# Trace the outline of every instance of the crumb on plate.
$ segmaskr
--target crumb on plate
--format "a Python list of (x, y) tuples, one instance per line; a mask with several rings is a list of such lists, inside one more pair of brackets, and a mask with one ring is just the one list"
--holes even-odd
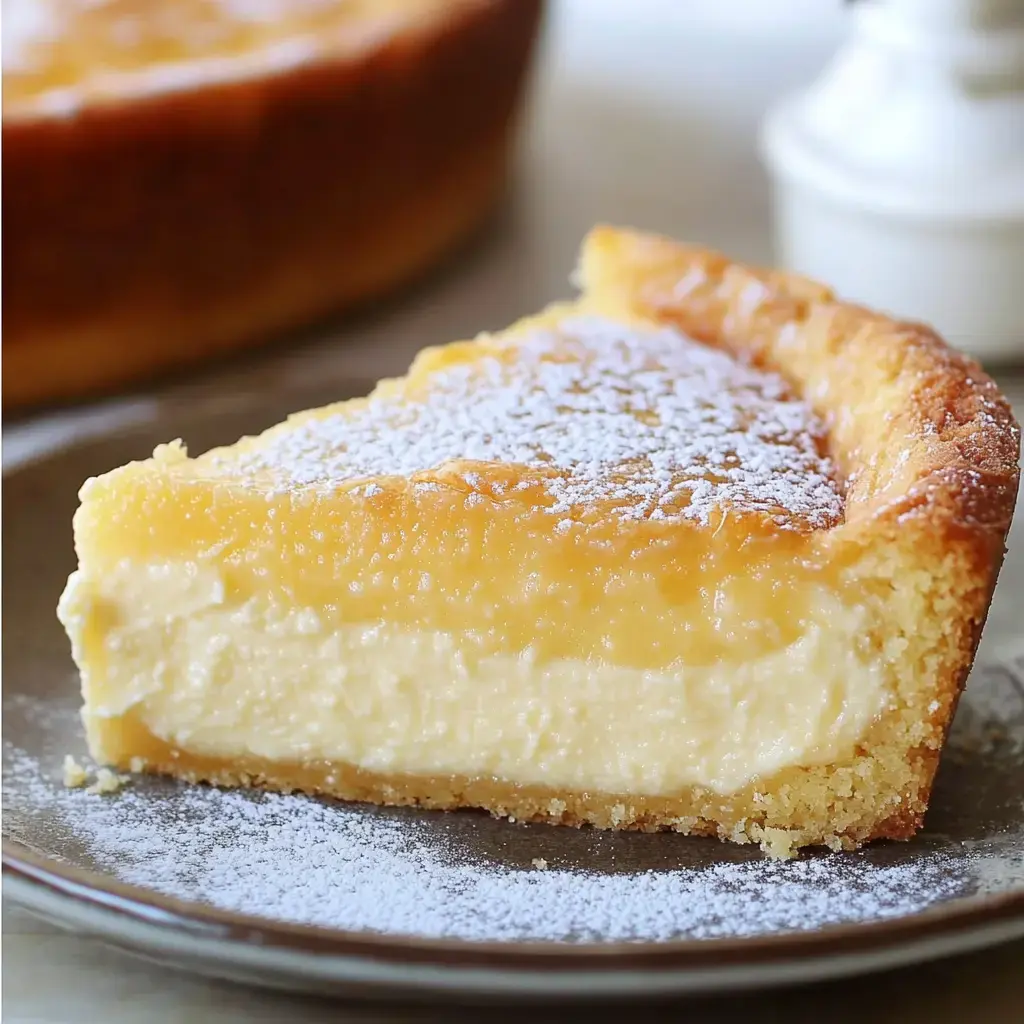
[(84, 785), (88, 779), (88, 774), (85, 768), (79, 764), (71, 753), (64, 756), (63, 765), (63, 785), (68, 788), (78, 788)]
[(106, 768), (98, 768), (94, 783), (87, 789), (88, 793), (96, 795), (105, 795), (119, 791), (125, 784), (127, 780)]

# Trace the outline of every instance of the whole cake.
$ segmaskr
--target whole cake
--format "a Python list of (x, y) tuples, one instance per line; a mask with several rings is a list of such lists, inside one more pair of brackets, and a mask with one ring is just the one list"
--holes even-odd
[(647, 235), (599, 228), (585, 241), (579, 275), (584, 294), (498, 334), (421, 352), (405, 379), (383, 381), (369, 397), (299, 414), (260, 436), (190, 459), (179, 441), (84, 485), (74, 527), (79, 562), (58, 609), (81, 669), (88, 745), (97, 761), (226, 785), (250, 785), (433, 808), (481, 807), (514, 819), (714, 835), (786, 855), (807, 844), (852, 847), (877, 837), (908, 838), (921, 826), (942, 747), (986, 617), (1015, 500), (1020, 436), (1005, 400), (979, 367), (948, 349), (932, 332), (839, 302), (822, 286)]
[(3, 0), (3, 398), (6, 406), (70, 396), (112, 386), (261, 340), (382, 292), (433, 262), (478, 224), (501, 191), (517, 103), (540, 15), (540, 0)]

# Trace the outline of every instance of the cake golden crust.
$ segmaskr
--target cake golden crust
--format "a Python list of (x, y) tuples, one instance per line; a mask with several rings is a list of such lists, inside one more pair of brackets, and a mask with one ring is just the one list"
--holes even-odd
[(644, 316), (676, 325), (692, 336), (779, 371), (791, 380), (828, 425), (833, 456), (846, 476), (845, 522), (829, 532), (831, 545), (872, 550), (879, 562), (899, 567), (896, 575), (929, 579), (923, 624), (936, 630), (936, 650), (923, 668), (934, 680), (939, 708), (914, 750), (916, 785), (905, 792), (902, 813), (867, 837), (908, 838), (921, 826), (942, 746), (973, 661), (1003, 558), (1019, 483), (1020, 429), (1004, 396), (978, 363), (952, 350), (930, 327), (898, 320), (840, 300), (825, 285), (794, 275), (738, 265), (722, 255), (649, 235), (599, 227), (584, 246), (580, 275), (597, 308), (629, 308)]
[[(254, 786), (285, 793), (297, 792), (392, 806), (414, 806), (447, 811), (477, 807), (513, 821), (643, 832), (674, 831), (689, 835), (713, 837), (741, 844), (756, 843), (773, 856), (787, 858), (806, 845), (826, 845), (833, 849), (854, 849), (873, 839), (907, 839), (917, 831), (927, 806), (927, 793), (911, 794), (880, 821), (874, 806), (856, 793), (856, 778), (863, 765), (845, 765), (840, 768), (851, 776), (848, 799), (831, 800), (815, 814), (807, 813), (808, 785), (819, 793), (836, 789), (835, 768), (789, 769), (725, 797), (697, 786), (678, 796), (662, 797), (582, 791), (576, 793), (541, 785), (515, 785), (493, 778), (396, 774), (362, 769), (346, 762), (281, 763), (253, 756), (241, 758), (215, 758), (175, 749), (128, 716), (119, 720), (92, 723), (94, 740), (115, 767), (226, 787)], [(801, 828), (792, 828), (795, 815), (801, 819)]]
[[(342, 33), (338, 44), (284, 68), (261, 65), (258, 53), (237, 71), (205, 80), (199, 67), (190, 85), (188, 65), (168, 87), (140, 88), (135, 79), (112, 77), (104, 91), (64, 89), (61, 109), (48, 93), (19, 95), (14, 71), (5, 66), (4, 151), (4, 402), (9, 406), (63, 398), (123, 384), (253, 343), (382, 293), (431, 264), (477, 226), (501, 193), (519, 94), (539, 21), (541, 0), (437, 0), (406, 8), (389, 5), (390, 30)], [(361, 17), (372, 19), (373, 3), (360, 5)]]
[[(328, 594), (330, 622), (275, 619), (265, 627), (275, 652), (290, 636), (320, 631), (338, 643), (342, 626), (386, 622), (397, 630), (372, 650), (402, 660), (388, 645), (411, 629), (418, 674), (404, 691), (391, 683), (365, 698), (375, 723), (436, 713), (444, 724), (455, 682), (437, 652), (470, 636), (470, 659), (497, 665), (497, 676), (462, 674), (461, 709), (497, 680), (500, 698), (520, 686), (515, 659), (527, 649), (543, 668), (539, 702), (581, 710), (598, 738), (627, 728), (620, 718), (601, 718), (606, 685), (644, 703), (643, 734), (620, 740), (640, 760), (615, 769), (635, 795), (589, 782), (607, 767), (598, 757), (582, 784), (546, 785), (563, 750), (584, 751), (557, 730), (526, 782), (514, 773), (368, 770), (345, 758), (212, 756), (159, 737), (100, 670), (86, 684), (86, 726), (93, 755), (124, 768), (141, 756), (151, 770), (229, 785), (248, 782), (378, 802), (480, 807), (519, 819), (717, 835), (787, 855), (805, 844), (848, 848), (876, 838), (907, 839), (921, 826), (943, 743), (973, 659), (1004, 552), (1018, 481), (1020, 430), (991, 379), (929, 331), (843, 303), (812, 281), (754, 269), (650, 235), (601, 228), (583, 244), (580, 299), (521, 322), (500, 336), (424, 351), (402, 381), (384, 381), (370, 399), (301, 414), (267, 434), (191, 460), (172, 448), (86, 485), (75, 531), (83, 568), (61, 604), (79, 658), (104, 665), (104, 630), (151, 582), (134, 575), (116, 592), (117, 560), (194, 559), (183, 581), (203, 611), (226, 584), (196, 573), (198, 552), (251, 545), (224, 579), (236, 595), (265, 595), (269, 574), (286, 593)], [(725, 361), (684, 336), (730, 352), (741, 364), (723, 380), (746, 396), (709, 427), (752, 422), (761, 406), (743, 363), (783, 376), (824, 426), (803, 420), (788, 458), (805, 460), (800, 487), (781, 516), (777, 493), (710, 497), (714, 519), (672, 498), (681, 468), (671, 461), (687, 441), (671, 435), (660, 410), (677, 417), (685, 435), (700, 380), (665, 381), (690, 357), (707, 369)], [(866, 716), (854, 735), (727, 781), (677, 774), (684, 748), (650, 738), (680, 707), (660, 703), (663, 690), (682, 687), (693, 702), (707, 681), (755, 716), (786, 698), (789, 676), (819, 672), (839, 680), (807, 722)], [(590, 491), (561, 457), (559, 425), (580, 445), (579, 424), (562, 424), (576, 401), (590, 414), (615, 398), (641, 423), (655, 407), (657, 435), (671, 450), (638, 489)], [(395, 404), (420, 416), (431, 394), (466, 423), (480, 460), (459, 459), (460, 443), (425, 420), (429, 451), (408, 456), (405, 434), (378, 418)], [(627, 336), (597, 379), (564, 362), (577, 330), (592, 355), (609, 323)], [(443, 387), (442, 380), (467, 382), (480, 364), (499, 393), (498, 413), (517, 420), (494, 449), (494, 409)], [(636, 468), (650, 438), (639, 425), (626, 443), (600, 418), (596, 441), (575, 450), (587, 467), (606, 440)], [(691, 450), (708, 492), (735, 479), (726, 459), (744, 452), (734, 435), (711, 458)], [(283, 704), (297, 721), (322, 667), (303, 646), (302, 677)], [(223, 534), (204, 532), (196, 512), (220, 504), (234, 516)], [(738, 460), (738, 479), (776, 450), (770, 429), (762, 446)], [(543, 398), (519, 402), (522, 377), (504, 373), (528, 364)], [(781, 381), (764, 385), (782, 424), (793, 411)], [(837, 468), (839, 493), (822, 485), (819, 443)], [(368, 656), (360, 636), (323, 664)], [(225, 622), (215, 607), (207, 632), (194, 634), (197, 653)], [(769, 664), (745, 691), (733, 689), (741, 669)], [(665, 750), (672, 781), (644, 774)], [(204, 724), (198, 711), (183, 722), (191, 741)], [(884, 700), (857, 707), (860, 685)], [(607, 682), (595, 675), (606, 661), (622, 674)], [(673, 364), (673, 345), (701, 350)], [(409, 690), (427, 694), (425, 705), (402, 703)], [(797, 662), (820, 639), (818, 661)], [(667, 504), (643, 504), (662, 485)], [(752, 619), (764, 620), (765, 631), (742, 632)], [(704, 628), (722, 615), (722, 636)], [(247, 605), (247, 624), (266, 619)], [(538, 429), (540, 460), (528, 443)], [(582, 777), (559, 761), (565, 779)], [(221, 671), (212, 660), (198, 674)]]
[[(950, 349), (933, 330), (923, 325), (899, 321), (837, 299), (827, 287), (797, 276), (741, 266), (716, 253), (686, 247), (661, 237), (597, 228), (584, 247), (581, 275), (598, 308), (626, 306), (647, 317), (677, 325), (691, 336), (777, 370), (790, 379), (828, 425), (832, 452), (846, 478), (845, 523), (835, 531), (835, 541), (891, 546), (911, 565), (932, 569), (956, 553), (959, 563), (955, 585), (969, 595), (970, 620), (984, 615), (1001, 565), (1019, 483), (1020, 429), (997, 386), (975, 361)], [(973, 654), (973, 640), (961, 648), (969, 661)]]
[(678, 326), (689, 335), (787, 375), (829, 426), (833, 451), (847, 478), (847, 525), (859, 523), (873, 531), (926, 508), (947, 534), (933, 539), (925, 551), (938, 551), (936, 542), (962, 533), (973, 541), (984, 564), (997, 549), (996, 572), (1013, 512), (1019, 475), (1020, 433), (1007, 401), (978, 363), (950, 349), (933, 330), (923, 325), (899, 321), (840, 300), (825, 286), (794, 275), (742, 266), (721, 255), (650, 235), (599, 227), (585, 244), (579, 273), (596, 308), (633, 309), (637, 314)]

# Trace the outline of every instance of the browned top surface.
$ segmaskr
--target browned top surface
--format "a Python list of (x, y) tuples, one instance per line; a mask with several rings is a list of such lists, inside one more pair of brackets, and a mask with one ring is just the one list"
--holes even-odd
[(948, 539), (952, 531), (976, 541), (980, 559), (998, 564), (1015, 503), (1019, 473), (1020, 429), (1004, 396), (976, 362), (950, 349), (929, 327), (902, 322), (838, 300), (827, 287), (792, 275), (740, 266), (715, 253), (684, 246), (656, 236), (598, 227), (589, 237), (582, 252), (581, 275), (588, 295), (597, 308), (626, 309), (677, 325), (693, 336), (777, 370), (794, 383), (828, 426), (831, 452), (847, 479), (846, 524), (866, 530), (881, 519), (896, 525), (909, 514)]
[(369, 494), (392, 488), (465, 490), (471, 498), (547, 513), (556, 531), (611, 519), (628, 523), (687, 524), (720, 532), (748, 519), (772, 531), (786, 529), (804, 532), (833, 526), (842, 519), (842, 499), (822, 422), (777, 374), (736, 361), (729, 353), (695, 342), (671, 328), (557, 313), (528, 321), (508, 333), (423, 351), (405, 378), (384, 382), (368, 400), (341, 404), (299, 415), (259, 438), (199, 461), (194, 470), (281, 492), (362, 488)]
[(53, 111), (68, 108), (87, 99), (121, 93), (146, 93), (190, 86), (205, 81), (285, 69), (327, 54), (357, 53), (415, 24), (461, 7), (479, 5), (483, 0), (3, 0), (4, 114), (34, 109)]

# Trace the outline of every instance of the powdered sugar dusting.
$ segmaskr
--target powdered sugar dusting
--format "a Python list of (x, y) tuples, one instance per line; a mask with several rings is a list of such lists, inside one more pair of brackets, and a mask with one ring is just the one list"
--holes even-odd
[(533, 837), (565, 839), (565, 845), (547, 842), (539, 859), (528, 848), (513, 867), (473, 837), (499, 828), (520, 841), (524, 829), (476, 817), (346, 806), (297, 797), (229, 792), (148, 781), (108, 798), (64, 789), (48, 780), (32, 757), (8, 750), (8, 787), (14, 780), (20, 813), (44, 816), (87, 848), (96, 865), (125, 881), (170, 895), (274, 920), (348, 930), (474, 941), (658, 941), (749, 936), (910, 915), (967, 890), (968, 881), (945, 854), (927, 854), (896, 864), (875, 864), (864, 854), (812, 857), (781, 864), (751, 853), (747, 859), (688, 868), (634, 871), (598, 871), (566, 863), (582, 841), (692, 844), (683, 837), (590, 835), (536, 826), (525, 831)]
[[(325, 490), (358, 479), (388, 476), (412, 477), (460, 460), (525, 467), (531, 478), (502, 500), (534, 501), (562, 522), (602, 512), (630, 520), (689, 520), (706, 526), (731, 511), (767, 514), (781, 527), (809, 529), (832, 527), (842, 516), (842, 499), (831, 462), (823, 453), (825, 431), (805, 403), (794, 398), (781, 377), (736, 362), (727, 354), (691, 340), (671, 329), (638, 329), (594, 317), (568, 319), (556, 330), (538, 330), (521, 337), (484, 339), (482, 353), (467, 361), (449, 361), (431, 373), (428, 388), (405, 394), (379, 393), (364, 404), (277, 430), (239, 460), (216, 455), (207, 463), (215, 473), (256, 473), (276, 489), (314, 488)], [(474, 473), (465, 474), (462, 481), (474, 487)]]

